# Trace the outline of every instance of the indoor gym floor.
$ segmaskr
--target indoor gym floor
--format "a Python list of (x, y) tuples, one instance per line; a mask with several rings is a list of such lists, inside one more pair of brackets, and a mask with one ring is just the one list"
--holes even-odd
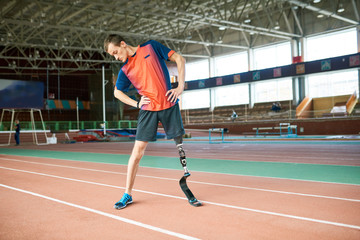
[(0, 148), (0, 239), (132, 239), (252, 239), (360, 239), (360, 141), (309, 140), (273, 141), (255, 140), (213, 144), (203, 141), (185, 141), (184, 146), (187, 153), (188, 167), (192, 175), (188, 180), (188, 185), (198, 199), (203, 202), (203, 206), (196, 208), (189, 205), (178, 183), (183, 173), (173, 141), (161, 141), (150, 143), (141, 162), (133, 193), (134, 203), (122, 210), (115, 210), (112, 205), (121, 198), (124, 190), (128, 158), (134, 142), (112, 143), (84, 143), (37, 146), (30, 144)]

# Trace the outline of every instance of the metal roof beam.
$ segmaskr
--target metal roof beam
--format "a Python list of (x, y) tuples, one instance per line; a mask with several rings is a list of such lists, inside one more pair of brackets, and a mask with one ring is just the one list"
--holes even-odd
[(281, 1), (286, 1), (293, 4), (307, 9), (324, 15), (330, 17), (335, 18), (348, 23), (356, 25), (360, 23), (359, 22), (348, 18), (343, 17), (333, 12), (328, 11), (311, 5), (311, 4), (306, 3), (296, 0), (283, 0)]

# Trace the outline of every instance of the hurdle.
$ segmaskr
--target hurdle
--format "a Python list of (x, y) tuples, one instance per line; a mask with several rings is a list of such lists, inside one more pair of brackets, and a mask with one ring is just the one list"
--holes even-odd
[[(256, 130), (256, 136), (262, 135), (266, 136), (267, 135), (277, 135), (291, 137), (297, 137), (297, 125), (292, 125), (289, 123), (280, 123), (279, 126), (269, 127), (261, 127), (253, 128), (253, 130)], [(259, 132), (262, 130), (279, 130), (279, 132)], [(283, 130), (288, 130), (284, 132)]]
[(221, 133), (221, 143), (224, 143), (224, 130), (225, 132), (224, 128), (210, 128), (209, 131), (209, 143), (212, 143), (211, 134), (214, 133)]

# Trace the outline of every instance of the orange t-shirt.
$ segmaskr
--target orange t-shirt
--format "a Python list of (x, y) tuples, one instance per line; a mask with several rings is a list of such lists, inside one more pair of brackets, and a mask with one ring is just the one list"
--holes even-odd
[(129, 57), (120, 70), (118, 76), (116, 84), (117, 89), (124, 92), (128, 91), (130, 85), (132, 84), (137, 90), (140, 95), (148, 97), (150, 100), (150, 104), (141, 106), (143, 110), (158, 111), (170, 108), (175, 104), (167, 100), (166, 92), (171, 89), (170, 75), (169, 74), (165, 61), (175, 52), (156, 41), (151, 40), (139, 46), (138, 47), (136, 52), (133, 56)]

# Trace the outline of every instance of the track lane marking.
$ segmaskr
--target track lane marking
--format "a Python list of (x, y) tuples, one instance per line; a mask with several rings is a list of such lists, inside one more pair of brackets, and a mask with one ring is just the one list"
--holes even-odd
[[(201, 201), (201, 202), (217, 206), (229, 208), (246, 211), (269, 215), (282, 217), (299, 220), (318, 223), (354, 229), (360, 230), (360, 226), (354, 225), (335, 222), (317, 219), (293, 215), (274, 212), (255, 209), (237, 206), (226, 204), (218, 203), (207, 201)], [(61, 179), (78, 182), (96, 185), (109, 187), (121, 189), (126, 189), (122, 187), (94, 182), (77, 179), (70, 178), (53, 175), (36, 172), (27, 171), (25, 170), (15, 169), (3, 167), (0, 166), (1, 170), (2, 169), (27, 173), (56, 178)], [(172, 195), (165, 194), (142, 190), (137, 189), (133, 189), (133, 191), (141, 192), (143, 193), (160, 196), (172, 198), (176, 199), (187, 200), (186, 198)]]
[[(266, 189), (238, 186), (222, 184), (204, 182), (198, 181), (194, 181), (190, 180), (187, 182), (207, 185), (233, 188), (250, 190), (277, 193), (281, 194), (294, 195), (309, 197), (321, 198), (337, 200), (357, 202), (360, 202), (360, 199), (356, 199), (336, 197), (330, 196), (301, 193), (283, 191)], [(52, 164), (42, 163), (27, 161), (11, 159), (0, 158), (0, 160), (4, 160), (21, 162), (40, 165), (60, 167), (80, 170), (91, 171), (97, 172), (108, 173), (120, 175), (126, 175), (126, 173), (123, 173), (103, 170), (93, 169), (87, 168), (75, 167), (63, 165)], [(138, 174), (137, 176), (147, 178), (151, 178), (163, 180), (178, 181), (179, 179), (170, 178), (153, 176), (145, 175)]]
[[(206, 182), (198, 181), (187, 180), (187, 182), (206, 185), (224, 187), (240, 189), (259, 191), (275, 193), (290, 195), (320, 198), (337, 200), (346, 201), (356, 202), (360, 202), (360, 199), (356, 199), (337, 197), (321, 195), (301, 193), (284, 191), (275, 190), (249, 187), (239, 186), (223, 184), (211, 183)], [(103, 173), (107, 173), (121, 175), (126, 175), (126, 173), (115, 172), (111, 171), (102, 170), (86, 168), (76, 167), (63, 165), (44, 163), (33, 162), (14, 159), (0, 158), (0, 160), (13, 161), (39, 165), (59, 167), (66, 168), (81, 170), (99, 172)], [(174, 181), (179, 181), (179, 179), (170, 178), (153, 176), (145, 175), (138, 174), (137, 177), (151, 178), (156, 179)]]
[(69, 202), (64, 201), (54, 198), (33, 192), (21, 189), (6, 185), (0, 183), (0, 187), (6, 188), (38, 197), (45, 199), (65, 205), (73, 207), (80, 209), (100, 215), (111, 218), (117, 220), (144, 228), (161, 233), (172, 236), (182, 239), (191, 240), (198, 240), (198, 238), (193, 237), (179, 233), (178, 233), (161, 228), (146, 224), (133, 220), (115, 215), (87, 207), (76, 204)]

